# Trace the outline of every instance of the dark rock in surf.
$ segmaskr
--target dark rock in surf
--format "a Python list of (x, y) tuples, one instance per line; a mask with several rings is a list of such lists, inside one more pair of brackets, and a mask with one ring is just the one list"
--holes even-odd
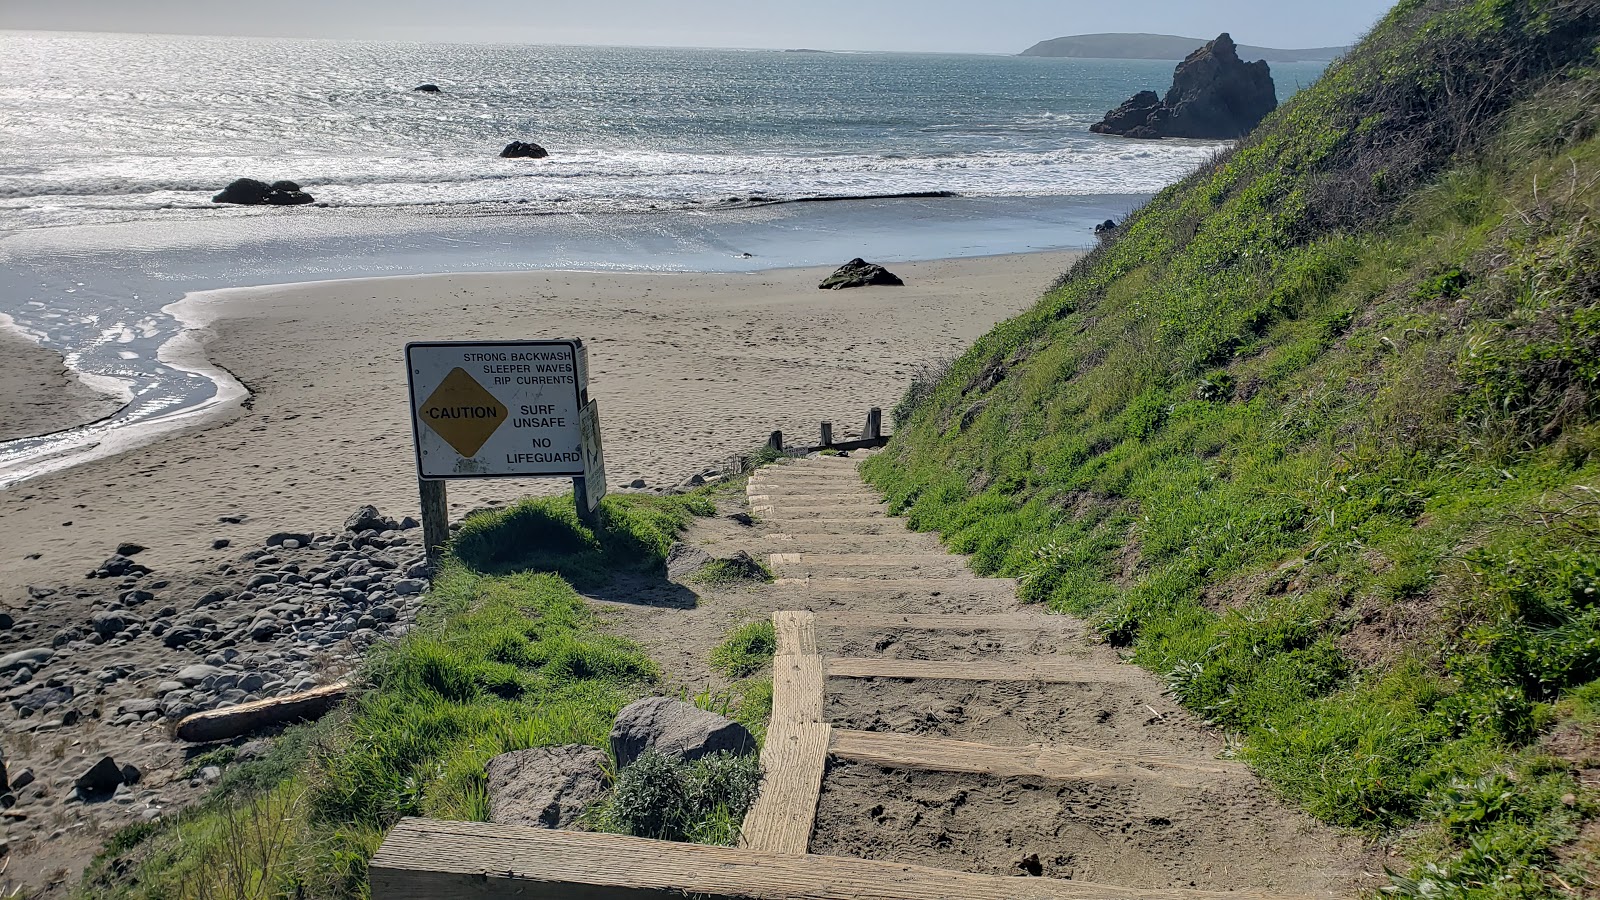
[(442, 93), (441, 88), (435, 84), (429, 83), (419, 85), (411, 90), (415, 92), (432, 93)]
[(1142, 91), (1089, 129), (1096, 133), (1141, 138), (1237, 139), (1250, 132), (1278, 105), (1269, 65), (1263, 60), (1243, 63), (1229, 34), (1225, 33), (1196, 51), (1176, 67), (1173, 84), (1164, 98), (1158, 98), (1153, 91)]
[(514, 141), (506, 146), (499, 155), (503, 158), (519, 158), (540, 159), (548, 157), (548, 151), (540, 145), (528, 142)]
[(847, 263), (821, 282), (818, 288), (835, 290), (874, 285), (904, 286), (903, 280), (888, 271), (880, 265), (867, 263), (862, 258), (856, 258)]
[(302, 205), (314, 202), (314, 198), (293, 181), (282, 180), (269, 184), (255, 179), (240, 178), (228, 185), (224, 190), (213, 197), (213, 203), (247, 205)]
[(1158, 127), (1168, 114), (1163, 105), (1161, 97), (1153, 91), (1147, 90), (1138, 93), (1116, 109), (1107, 113), (1103, 121), (1091, 126), (1090, 130), (1094, 133), (1131, 136), (1133, 132)]

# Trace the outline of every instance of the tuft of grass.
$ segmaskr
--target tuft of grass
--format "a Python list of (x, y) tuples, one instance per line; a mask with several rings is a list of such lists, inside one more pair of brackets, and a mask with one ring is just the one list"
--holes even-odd
[(647, 751), (619, 773), (612, 793), (588, 820), (594, 829), (649, 838), (728, 846), (736, 843), (742, 819), (759, 791), (761, 772), (757, 757), (723, 753), (691, 761)]
[(769, 619), (742, 625), (732, 630), (723, 641), (711, 652), (710, 663), (713, 668), (731, 678), (741, 678), (754, 674), (771, 664), (776, 651), (776, 639), (774, 625)]
[(570, 496), (528, 498), (501, 510), (479, 512), (468, 517), (452, 540), (452, 550), (464, 565), (480, 573), (553, 572), (581, 589), (603, 583), (618, 571), (662, 572), (671, 542), (691, 517), (715, 515), (715, 505), (701, 493), (672, 496), (612, 495), (602, 499), (598, 531), (580, 522)]
[[(388, 827), (402, 816), (418, 815), (461, 820), (486, 820), (488, 810), (485, 764), (498, 753), (571, 742), (605, 747), (615, 713), (659, 678), (656, 666), (635, 644), (606, 634), (572, 582), (591, 583), (615, 571), (660, 572), (668, 548), (692, 515), (714, 513), (707, 500), (693, 496), (610, 498), (598, 531), (583, 526), (571, 512), (571, 498), (529, 501), (471, 518), (429, 592), (418, 626), (397, 643), (376, 648), (361, 671), (362, 693), (338, 715), (286, 731), (261, 758), (229, 764), (216, 791), (202, 804), (155, 826), (118, 836), (90, 869), (81, 889), (85, 897), (168, 898), (313, 896), (335, 898), (365, 896), (366, 866)], [(206, 759), (225, 764), (224, 751)]]
[(774, 579), (772, 572), (763, 564), (741, 550), (731, 558), (719, 558), (713, 560), (694, 573), (692, 580), (705, 584), (729, 584), (741, 582), (771, 583)]

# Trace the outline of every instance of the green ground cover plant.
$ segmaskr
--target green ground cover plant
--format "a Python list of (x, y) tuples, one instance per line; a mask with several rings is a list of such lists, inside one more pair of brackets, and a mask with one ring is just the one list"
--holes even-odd
[(1577, 777), (1600, 757), (1590, 703), (1600, 686), (1600, 261), (1600, 3), (1550, 0), (1406, 0), (1349, 54), (1242, 143), (1131, 216), (1115, 237), (1078, 262), (1034, 308), (983, 337), (934, 384), (918, 382), (895, 413), (901, 430), (864, 471), (914, 527), (938, 532), (980, 571), (1020, 578), (1024, 598), (1090, 619), (1101, 636), (1162, 677), (1179, 701), (1240, 738), (1241, 753), (1285, 795), (1325, 821), (1398, 843), (1409, 861), (1388, 884), (1397, 896), (1557, 897), (1596, 890), (1596, 795)]
[(761, 769), (756, 755), (736, 756), (724, 753), (689, 761), (648, 751), (619, 772), (613, 792), (591, 815), (589, 824), (596, 830), (650, 838), (727, 846), (735, 844), (744, 816), (760, 789)]
[(743, 624), (730, 631), (722, 643), (713, 649), (710, 659), (711, 667), (731, 678), (742, 678), (753, 674), (770, 665), (776, 652), (776, 638), (774, 625), (770, 619)]
[[(578, 522), (570, 496), (525, 500), (506, 509), (469, 516), (430, 592), (417, 627), (398, 643), (375, 650), (360, 675), (360, 696), (333, 718), (286, 731), (263, 758), (230, 765), (209, 800), (169, 821), (136, 827), (114, 838), (86, 876), (80, 892), (87, 897), (170, 898), (361, 897), (366, 892), (366, 864), (392, 823), (408, 814), (481, 822), (489, 815), (484, 763), (502, 752), (561, 743), (605, 745), (615, 713), (659, 679), (658, 669), (635, 644), (606, 634), (573, 586), (598, 584), (615, 572), (663, 576), (667, 550), (692, 517), (716, 512), (704, 496), (660, 497), (622, 495), (605, 498), (598, 529)], [(706, 803), (706, 798), (736, 798), (739, 774), (696, 770), (693, 797), (717, 823), (700, 827), (675, 806), (674, 833), (718, 835), (727, 825), (729, 803)]]

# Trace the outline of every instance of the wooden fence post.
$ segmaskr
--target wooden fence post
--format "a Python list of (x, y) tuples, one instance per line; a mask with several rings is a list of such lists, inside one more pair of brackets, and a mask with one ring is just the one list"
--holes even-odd
[(446, 482), (442, 480), (418, 480), (421, 505), (421, 516), (427, 564), (431, 567), (438, 567), (449, 538), (449, 517)]
[(773, 431), (769, 437), (767, 444), (767, 448), (775, 452), (782, 453), (784, 448), (783, 441), (783, 435), (781, 431)]
[(831, 421), (821, 421), (820, 428), (821, 446), (825, 449), (833, 446), (833, 426)]
[(866, 427), (863, 436), (863, 440), (876, 441), (881, 439), (882, 412), (880, 408), (874, 407), (869, 410)]

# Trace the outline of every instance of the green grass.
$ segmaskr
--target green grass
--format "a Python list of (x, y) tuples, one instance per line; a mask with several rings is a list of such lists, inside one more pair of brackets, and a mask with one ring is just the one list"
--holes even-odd
[(716, 558), (694, 573), (692, 580), (702, 584), (715, 585), (724, 585), (742, 582), (769, 583), (775, 579), (769, 568), (742, 551), (732, 558)]
[(265, 758), (227, 767), (220, 788), (205, 802), (165, 823), (128, 832), (111, 842), (84, 879), (83, 896), (145, 898), (266, 897), (364, 897), (367, 862), (393, 821), (411, 815), (482, 822), (489, 813), (484, 764), (499, 753), (552, 744), (581, 743), (604, 747), (615, 713), (659, 677), (655, 666), (633, 643), (605, 634), (573, 585), (598, 583), (613, 571), (663, 573), (666, 550), (692, 517), (715, 511), (698, 497), (608, 496), (597, 532), (577, 522), (570, 497), (535, 499), (470, 518), (457, 536), (454, 554), (436, 579), (417, 628), (398, 643), (375, 651), (362, 671), (363, 692), (344, 712), (319, 724), (286, 731)]
[(770, 664), (776, 651), (776, 640), (774, 624), (769, 620), (745, 623), (732, 630), (720, 645), (714, 648), (710, 657), (711, 667), (731, 678), (741, 678), (754, 674)]
[(1326, 821), (1399, 843), (1412, 862), (1390, 885), (1404, 896), (1553, 896), (1595, 874), (1593, 856), (1566, 845), (1598, 806), (1543, 737), (1580, 714), (1571, 699), (1600, 689), (1600, 175), (1600, 74), (1587, 68), (1600, 41), (1600, 3), (1415, 0), (1400, 4), (1359, 47), (1240, 146), (1153, 200), (1024, 314), (983, 337), (934, 384), (918, 382), (895, 413), (901, 430), (863, 470), (915, 528), (938, 532), (982, 573), (1018, 577), (1025, 599), (1086, 618), (1206, 719), (1240, 736), (1242, 752), (1283, 794)]

